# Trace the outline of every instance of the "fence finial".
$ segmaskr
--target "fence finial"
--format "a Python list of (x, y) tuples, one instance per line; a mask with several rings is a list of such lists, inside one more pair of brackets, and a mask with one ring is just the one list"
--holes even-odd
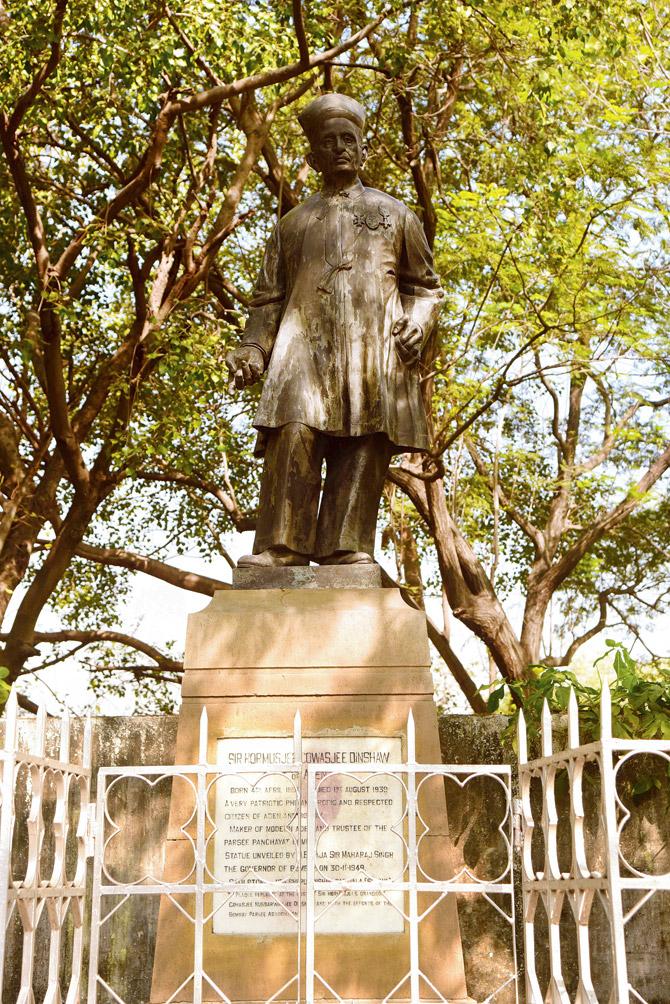
[(551, 713), (547, 699), (544, 698), (541, 717), (541, 748), (543, 757), (548, 757), (552, 755), (553, 748), (552, 735), (552, 726)]
[(611, 697), (608, 681), (604, 680), (602, 686), (600, 698), (600, 735), (601, 739), (607, 739), (612, 738), (612, 720)]
[(4, 750), (10, 752), (14, 752), (16, 741), (16, 734), (18, 710), (18, 699), (15, 686), (13, 685), (5, 706), (5, 733)]
[(410, 708), (407, 719), (407, 760), (408, 764), (416, 764), (416, 759), (415, 724), (412, 709)]
[(70, 756), (70, 713), (66, 707), (61, 719), (60, 734), (60, 742), (59, 759), (63, 762), (69, 762)]
[(92, 717), (90, 711), (89, 711), (86, 717), (83, 734), (82, 753), (82, 765), (86, 768), (90, 768), (92, 761)]
[(295, 713), (293, 725), (293, 755), (294, 763), (298, 764), (302, 762), (302, 739), (301, 716), (299, 708)]
[(46, 741), (46, 709), (44, 705), (40, 705), (36, 717), (36, 727), (34, 741), (34, 747), (33, 751), (34, 755), (42, 757), (45, 755)]
[(568, 713), (568, 746), (572, 749), (576, 748), (580, 745), (579, 724), (579, 712), (577, 698), (573, 687), (571, 687), (569, 697), (567, 713)]
[(518, 755), (519, 763), (523, 764), (527, 763), (528, 759), (527, 730), (526, 722), (524, 712), (520, 709), (518, 714), (517, 725), (517, 733)]
[(200, 717), (199, 730), (199, 764), (207, 764), (208, 746), (208, 718), (206, 706), (203, 706), (202, 712)]

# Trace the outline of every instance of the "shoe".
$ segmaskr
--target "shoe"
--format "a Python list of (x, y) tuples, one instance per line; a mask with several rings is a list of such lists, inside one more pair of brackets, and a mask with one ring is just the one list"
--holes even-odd
[(294, 566), (305, 566), (309, 564), (309, 557), (285, 548), (275, 548), (271, 547), (259, 553), (242, 556), (237, 563), (237, 568), (264, 568)]
[(318, 559), (321, 565), (340, 565), (363, 564), (376, 564), (374, 557), (366, 552), (354, 551), (340, 551), (323, 558)]

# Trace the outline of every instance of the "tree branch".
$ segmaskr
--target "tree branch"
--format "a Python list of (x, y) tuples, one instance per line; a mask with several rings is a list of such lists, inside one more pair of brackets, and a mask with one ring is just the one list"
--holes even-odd
[(357, 32), (338, 45), (316, 54), (310, 55), (307, 63), (298, 62), (263, 71), (255, 75), (240, 79), (227, 84), (219, 85), (182, 99), (175, 103), (176, 109), (185, 112), (191, 112), (245, 93), (288, 81), (308, 69), (316, 67), (328, 62), (354, 47), (370, 35), (382, 22), (389, 12), (389, 8), (385, 8), (378, 16)]
[(609, 604), (619, 617), (622, 623), (647, 652), (653, 660), (657, 660), (661, 657), (653, 651), (645, 642), (639, 630), (611, 599)]
[(542, 362), (539, 349), (535, 349), (534, 356), (537, 373), (542, 383), (550, 397), (553, 405), (551, 426), (553, 435), (557, 445), (559, 458), (559, 462), (566, 449), (566, 442), (560, 430), (560, 401), (558, 393), (553, 385), (546, 376)]
[[(618, 526), (642, 504), (647, 493), (670, 467), (670, 441), (664, 450), (635, 485), (631, 487), (622, 501), (608, 511), (595, 518), (570, 547), (553, 563), (566, 527), (567, 497), (567, 478), (561, 483), (552, 503), (545, 529), (546, 549), (545, 554), (535, 562), (528, 576), (526, 598), (521, 635), (521, 640), (528, 662), (538, 662), (544, 621), (551, 597), (575, 569), (581, 560), (601, 538)], [(570, 463), (573, 455), (569, 437), (565, 437), (568, 448), (566, 463)]]
[(100, 564), (121, 567), (135, 571), (139, 571), (181, 588), (211, 596), (216, 590), (232, 588), (229, 583), (195, 573), (187, 572), (169, 565), (156, 559), (146, 557), (124, 549), (103, 548), (81, 543), (74, 553), (80, 557)]
[[(541, 531), (529, 520), (510, 502), (509, 497), (498, 477), (497, 486), (498, 498), (501, 506), (506, 513), (519, 527), (523, 532), (533, 543), (538, 553), (544, 549), (544, 540)], [(487, 486), (493, 495), (494, 489), (493, 479), (482, 457), (470, 436), (466, 435), (464, 441), (469, 454), (478, 473), (486, 482)]]
[(241, 512), (234, 497), (212, 482), (199, 478), (193, 475), (187, 475), (172, 469), (164, 471), (150, 472), (138, 472), (135, 476), (141, 480), (149, 482), (159, 482), (176, 484), (185, 488), (189, 487), (197, 489), (213, 496), (221, 505), (238, 531), (242, 532), (254, 529), (256, 522), (255, 515), (251, 515)]
[(69, 510), (58, 531), (54, 542), (43, 564), (36, 572), (18, 606), (3, 653), (4, 665), (10, 670), (9, 681), (15, 679), (33, 647), (33, 637), (39, 614), (61, 579), (86, 531), (93, 514), (109, 489), (99, 489), (86, 495), (75, 491)]
[(442, 480), (421, 482), (401, 467), (391, 467), (387, 477), (406, 493), (425, 522), (435, 542), (440, 571), (449, 604), (455, 616), (486, 644), (504, 678), (509, 680), (522, 678), (526, 664), (523, 651), (485, 572), (473, 550), (457, 529), (448, 511)]
[(575, 465), (575, 474), (585, 473), (593, 470), (602, 464), (611, 453), (616, 445), (618, 435), (623, 431), (640, 408), (646, 402), (636, 401), (628, 407), (620, 420), (613, 429), (606, 429), (604, 434), (602, 443), (600, 448), (584, 461)]
[(426, 495), (425, 482), (413, 476), (412, 472), (401, 466), (390, 466), (387, 473), (387, 480), (399, 487), (407, 495), (429, 530), (434, 529)]
[(195, 47), (179, 24), (174, 14), (166, 7), (166, 13), (168, 20), (181, 40), (195, 59), (197, 63), (214, 86), (219, 86), (224, 83), (215, 73), (203, 57), (197, 51)]
[(48, 60), (34, 76), (29, 86), (19, 98), (11, 115), (4, 112), (0, 115), (0, 136), (12, 177), (28, 223), (29, 238), (33, 246), (40, 278), (45, 281), (49, 266), (49, 258), (43, 222), (33, 196), (27, 173), (17, 140), (16, 133), (25, 115), (37, 97), (47, 79), (57, 67), (61, 57), (61, 42), (63, 23), (68, 0), (56, 0), (52, 31), (53, 37)]
[(295, 32), (298, 44), (300, 59), (300, 63), (305, 67), (310, 66), (310, 55), (304, 22), (302, 5), (301, 0), (292, 0), (293, 19)]
[(22, 207), (27, 224), (28, 236), (34, 253), (39, 280), (45, 286), (50, 268), (50, 259), (47, 245), (45, 228), (33, 194), (24, 160), (15, 134), (9, 130), (9, 123), (5, 113), (0, 113), (0, 138), (17, 195)]
[(443, 454), (453, 443), (500, 399), (505, 389), (527, 381), (529, 376), (524, 375), (508, 380), (508, 375), (512, 367), (521, 357), (530, 348), (547, 333), (549, 327), (545, 325), (527, 339), (524, 344), (514, 351), (510, 357), (498, 371), (499, 375), (493, 388), (487, 399), (466, 419), (452, 432), (446, 436), (446, 430), (450, 422), (463, 412), (479, 396), (474, 394), (450, 416), (442, 428), (435, 437), (435, 445), (428, 455), (436, 459)]
[[(44, 371), (46, 384), (45, 390), (48, 402), (53, 434), (73, 485), (82, 492), (87, 493), (90, 485), (90, 476), (82, 455), (79, 442), (71, 425), (63, 371), (63, 360), (61, 350), (61, 335), (59, 318), (51, 303), (47, 298), (40, 306), (40, 321), (43, 338)], [(45, 297), (50, 294), (45, 290)]]
[[(2, 487), (13, 486), (8, 499), (2, 507), (2, 515), (0, 519), (0, 556), (1, 556), (15, 520), (24, 501), (34, 489), (34, 480), (47, 453), (51, 440), (51, 435), (45, 435), (42, 442), (35, 452), (29, 468), (24, 472), (22, 466), (19, 480), (14, 484), (7, 477)], [(0, 462), (0, 474), (6, 475)], [(0, 422), (0, 434), (2, 430)]]
[(444, 660), (469, 703), (474, 712), (478, 714), (487, 714), (487, 707), (474, 682), (456, 654), (453, 650), (448, 639), (425, 613), (409, 591), (397, 583), (385, 570), (381, 569), (383, 586), (391, 588), (398, 588), (404, 600), (408, 605), (424, 614), (428, 633), (429, 639)]
[(527, 664), (525, 655), (506, 614), (475, 552), (460, 532), (448, 510), (443, 482), (435, 481), (426, 483), (426, 491), (441, 577), (445, 587), (449, 604), (455, 616), (471, 630), (488, 648), (503, 677), (507, 680), (523, 678)]
[(49, 58), (39, 71), (35, 74), (29, 86), (18, 99), (13, 112), (8, 121), (8, 129), (11, 135), (15, 134), (23, 118), (35, 100), (49, 76), (54, 72), (60, 61), (61, 55), (60, 41), (62, 36), (63, 22), (68, 0), (56, 0)]
[(648, 492), (670, 467), (670, 441), (665, 449), (634, 486), (630, 488), (623, 500), (591, 523), (577, 541), (545, 575), (546, 584), (552, 593), (571, 573), (584, 555), (591, 549), (596, 542), (623, 522), (644, 500)]
[[(110, 642), (127, 646), (145, 654), (163, 668), (177, 671), (182, 669), (182, 663), (166, 656), (153, 646), (128, 634), (112, 630), (85, 630), (66, 629), (58, 631), (42, 632), (34, 631), (34, 640), (36, 644), (44, 643), (53, 644), (69, 642), (75, 642), (79, 643), (78, 647), (106, 642)], [(0, 641), (6, 641), (10, 635), (0, 633)]]
[(404, 141), (406, 146), (410, 169), (423, 217), (422, 222), (428, 244), (432, 248), (434, 244), (437, 224), (437, 219), (430, 189), (421, 159), (418, 140), (415, 127), (415, 119), (410, 91), (397, 80), (394, 92), (400, 113), (401, 127)]
[(604, 630), (607, 624), (608, 591), (603, 591), (598, 593), (599, 615), (598, 621), (590, 628), (581, 635), (573, 639), (565, 653), (559, 657), (548, 657), (542, 660), (544, 665), (556, 667), (563, 667), (569, 665), (579, 649), (592, 638)]

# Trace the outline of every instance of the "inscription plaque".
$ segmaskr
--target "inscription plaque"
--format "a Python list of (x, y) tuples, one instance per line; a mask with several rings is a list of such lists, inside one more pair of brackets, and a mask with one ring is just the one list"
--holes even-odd
[[(271, 772), (293, 762), (293, 741), (289, 738), (219, 739), (217, 746), (217, 762), (224, 771), (258, 766), (259, 774), (225, 775), (215, 782), (214, 874), (218, 880), (242, 883), (239, 892), (218, 894), (214, 899), (214, 934), (263, 935), (297, 933), (298, 894), (291, 890), (270, 892), (244, 890), (244, 881), (297, 883), (302, 840), (302, 867), (303, 911), (306, 861), (306, 806), (302, 804), (299, 822), (296, 778)], [(323, 763), (328, 770), (342, 771), (321, 781), (317, 795), (316, 880), (402, 879), (404, 843), (402, 838), (403, 786), (399, 778), (373, 773), (388, 764), (401, 762), (401, 739), (367, 736), (303, 738), (303, 763)], [(404, 929), (402, 892), (386, 893), (357, 890), (343, 894), (325, 891), (316, 895), (317, 933), (401, 933)], [(347, 775), (347, 768), (370, 765), (370, 775)]]

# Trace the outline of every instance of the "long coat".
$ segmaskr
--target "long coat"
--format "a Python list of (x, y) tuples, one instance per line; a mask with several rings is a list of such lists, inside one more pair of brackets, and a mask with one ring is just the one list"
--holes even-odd
[(317, 193), (283, 217), (268, 244), (251, 303), (243, 344), (259, 346), (266, 358), (267, 372), (254, 425), (262, 432), (294, 421), (333, 435), (351, 437), (383, 432), (399, 451), (424, 450), (428, 445), (426, 419), (420, 392), (418, 363), (407, 367), (396, 352), (392, 326), (404, 313), (421, 326), (425, 341), (431, 334), (443, 296), (422, 227), (416, 215), (399, 201), (358, 181), (348, 189), (333, 195)]

